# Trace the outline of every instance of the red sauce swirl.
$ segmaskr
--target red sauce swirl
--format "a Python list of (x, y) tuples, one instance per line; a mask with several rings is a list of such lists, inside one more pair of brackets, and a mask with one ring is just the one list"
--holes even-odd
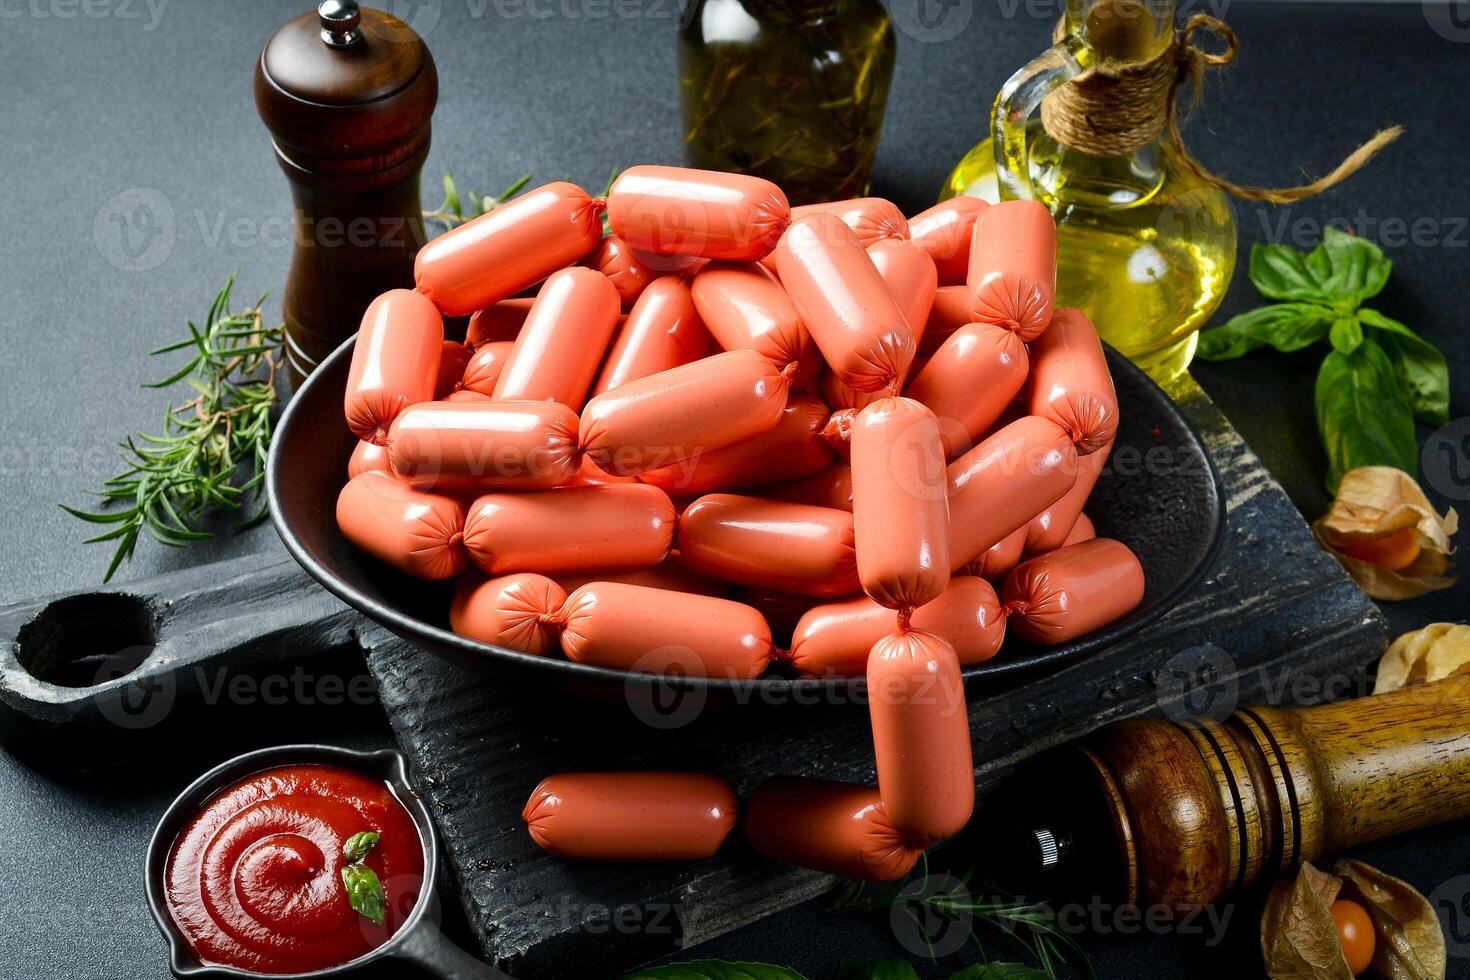
[[(311, 765), (272, 768), (237, 782), (210, 799), (173, 842), (164, 874), (167, 906), (178, 929), (201, 962), (266, 974), (289, 974), (332, 967), (356, 959), (388, 941), (413, 910), (424, 882), (421, 840), (411, 817), (386, 783), (344, 769)], [(363, 862), (377, 874), (386, 894), (386, 913), (381, 926), (352, 908), (341, 877), (346, 839), (361, 831), (375, 831), (382, 836)]]

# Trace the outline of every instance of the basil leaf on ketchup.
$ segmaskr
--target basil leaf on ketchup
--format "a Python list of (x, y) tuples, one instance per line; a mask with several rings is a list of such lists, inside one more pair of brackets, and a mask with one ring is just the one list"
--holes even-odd
[(360, 914), (370, 919), (376, 924), (382, 925), (385, 915), (385, 895), (382, 885), (374, 871), (364, 864), (348, 864), (341, 869), (341, 875), (352, 908)]
[(349, 863), (360, 863), (378, 842), (380, 838), (379, 833), (369, 831), (355, 833), (344, 842), (343, 853)]

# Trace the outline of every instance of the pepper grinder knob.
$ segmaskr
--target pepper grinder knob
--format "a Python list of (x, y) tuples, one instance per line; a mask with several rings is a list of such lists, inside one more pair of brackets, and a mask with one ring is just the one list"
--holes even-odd
[(317, 11), (320, 24), (322, 41), (331, 48), (348, 48), (360, 43), (362, 39), (362, 33), (359, 28), (361, 17), (359, 6), (354, 0), (322, 0)]

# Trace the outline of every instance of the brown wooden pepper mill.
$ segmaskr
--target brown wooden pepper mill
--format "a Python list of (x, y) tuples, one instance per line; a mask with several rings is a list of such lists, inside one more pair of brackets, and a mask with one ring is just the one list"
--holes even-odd
[(1222, 723), (1199, 720), (1182, 723), (1140, 718), (1112, 724), (1030, 766), (1006, 799), (1018, 801), (1007, 822), (1009, 831), (1020, 831), (1033, 868), (1053, 893), (1105, 895), (1132, 905), (1195, 908), (1257, 881), (1272, 881), (1281, 871), (1367, 841), (1470, 816), (1470, 674), (1389, 693), (1307, 708), (1248, 707), (1237, 710)]
[(294, 205), (295, 244), (283, 300), (287, 355), (295, 384), (358, 328), (361, 316), (374, 297), (387, 289), (412, 286), (414, 256), (425, 239), (418, 180), (430, 144), (430, 119), (437, 100), (438, 83), (434, 62), (423, 41), (409, 26), (385, 12), (360, 8), (351, 0), (324, 0), (316, 11), (286, 22), (264, 45), (253, 76), (257, 110), (271, 132), (278, 162), (290, 181)]

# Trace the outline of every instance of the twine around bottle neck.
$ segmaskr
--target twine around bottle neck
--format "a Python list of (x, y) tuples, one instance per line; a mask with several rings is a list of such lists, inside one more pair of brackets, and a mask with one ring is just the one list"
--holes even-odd
[[(1185, 82), (1191, 83), (1190, 108), (1201, 98), (1205, 70), (1229, 65), (1239, 55), (1240, 43), (1232, 28), (1216, 18), (1196, 13), (1155, 58), (1144, 61), (1105, 61), (1090, 67), (1046, 97), (1041, 108), (1042, 125), (1051, 137), (1066, 147), (1094, 156), (1121, 156), (1142, 148), (1161, 137), (1171, 147), (1183, 168), (1198, 179), (1242, 200), (1286, 204), (1321, 193), (1348, 178), (1403, 132), (1401, 125), (1381, 130), (1326, 175), (1305, 185), (1285, 188), (1266, 188), (1236, 184), (1210, 172), (1190, 154), (1182, 138), (1178, 95)], [(1201, 30), (1213, 33), (1225, 46), (1218, 54), (1196, 46), (1193, 35)], [(1057, 35), (1060, 40), (1065, 24), (1058, 24)]]

